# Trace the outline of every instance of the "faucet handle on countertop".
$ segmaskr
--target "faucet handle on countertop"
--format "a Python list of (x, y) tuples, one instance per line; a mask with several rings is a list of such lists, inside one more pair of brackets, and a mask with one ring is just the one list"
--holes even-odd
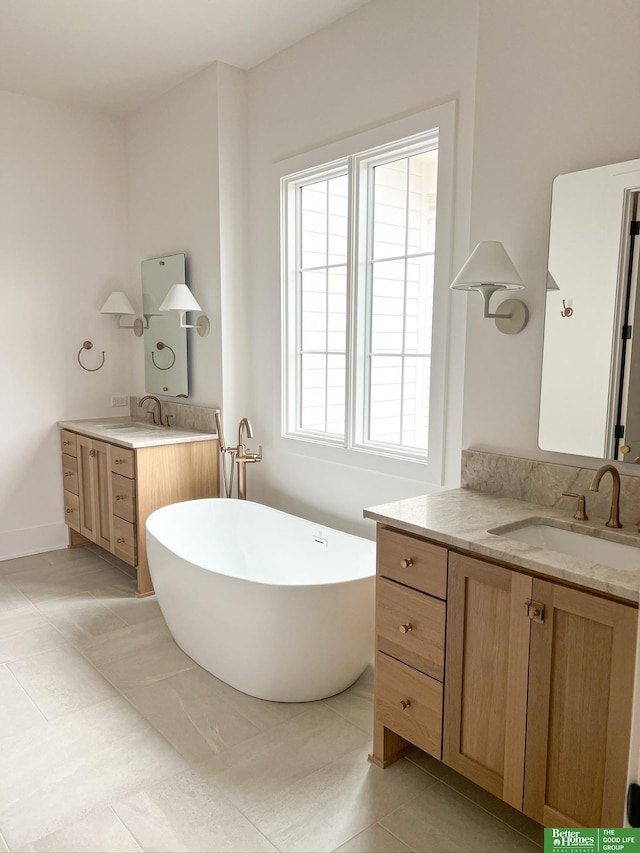
[(585, 495), (569, 492), (562, 492), (563, 497), (564, 496), (577, 498), (577, 506), (576, 511), (573, 517), (577, 520), (588, 520), (588, 516), (586, 513), (586, 500)]

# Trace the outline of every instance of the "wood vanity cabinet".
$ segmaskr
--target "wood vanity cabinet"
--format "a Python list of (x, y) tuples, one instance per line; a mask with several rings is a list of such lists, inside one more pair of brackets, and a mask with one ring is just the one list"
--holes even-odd
[[(381, 526), (378, 540), (377, 669), (382, 661), (381, 675), (376, 672), (373, 762), (386, 766), (416, 745), (539, 822), (549, 826), (623, 826), (636, 648), (637, 611), (635, 607), (461, 554)], [(425, 569), (420, 549), (427, 545), (446, 573), (446, 635), (442, 695), (440, 740), (435, 730), (437, 713), (432, 711), (429, 741), (412, 737), (412, 727), (426, 726), (421, 700), (413, 701), (418, 687), (409, 678), (391, 685), (386, 672), (389, 666), (412, 668), (414, 681), (426, 678), (426, 666), (416, 666), (394, 639), (390, 646), (385, 638), (389, 630), (384, 559), (390, 535), (395, 543), (392, 572), (405, 571), (395, 622), (400, 637), (402, 625), (412, 620), (410, 599), (423, 603), (424, 592), (409, 573), (413, 567)], [(421, 624), (423, 662), (441, 658), (441, 614), (427, 627)], [(428, 634), (437, 636), (434, 647), (427, 652)]]
[(94, 439), (63, 429), (61, 435), (65, 520), (69, 528), (70, 546), (77, 546), (94, 542), (136, 569), (139, 596), (153, 593), (146, 554), (145, 522), (150, 513), (162, 506), (180, 501), (219, 495), (218, 446), (217, 440), (166, 444), (152, 447), (128, 448)]

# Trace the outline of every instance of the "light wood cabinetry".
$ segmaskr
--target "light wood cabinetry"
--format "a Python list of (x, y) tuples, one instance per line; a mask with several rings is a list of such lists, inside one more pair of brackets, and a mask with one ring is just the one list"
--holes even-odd
[(622, 826), (631, 720), (637, 625), (637, 611), (628, 606), (578, 590), (536, 579), (533, 583), (533, 597), (545, 605), (544, 622), (531, 622), (531, 641), (524, 812), (536, 820), (550, 826)]
[(449, 555), (449, 583), (447, 649), (447, 686), (445, 704), (446, 733), (443, 758), (448, 765), (516, 808), (522, 809), (528, 681), (528, 667), (530, 622), (526, 615), (524, 602), (531, 599), (532, 577), (456, 553)]
[(145, 525), (148, 515), (161, 506), (181, 501), (219, 495), (218, 444), (216, 440), (179, 443), (132, 449), (94, 439), (63, 429), (61, 435), (65, 519), (70, 531), (70, 545), (76, 546), (94, 542), (137, 569), (138, 595), (147, 595), (153, 592), (146, 554)]
[[(532, 818), (548, 826), (623, 826), (638, 615), (635, 607), (456, 552), (379, 525), (378, 536), (377, 641), (373, 762), (384, 767), (418, 746)], [(438, 590), (439, 597), (423, 590)]]
[(417, 746), (438, 758), (442, 758), (442, 731), (446, 596), (447, 550), (382, 526), (378, 532), (377, 569), (376, 643), (374, 743), (370, 759), (383, 768)]
[(109, 549), (111, 544), (110, 474), (110, 446), (104, 442), (77, 435), (77, 453), (80, 507), (80, 533), (86, 538), (104, 548)]

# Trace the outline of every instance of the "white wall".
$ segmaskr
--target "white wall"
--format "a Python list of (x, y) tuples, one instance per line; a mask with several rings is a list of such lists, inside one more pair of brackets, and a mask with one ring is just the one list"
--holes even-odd
[[(597, 467), (598, 460), (544, 452), (537, 448), (537, 431), (551, 186), (555, 175), (637, 157), (640, 134), (640, 113), (636, 108), (640, 61), (637, 45), (640, 28), (640, 6), (627, 0), (538, 0), (524, 3), (511, 0), (481, 0), (474, 139), (471, 247), (484, 238), (502, 240), (528, 288), (522, 294), (530, 309), (530, 324), (519, 336), (500, 335), (492, 322), (484, 320), (472, 293), (468, 297), (467, 352), (466, 356), (463, 447), (509, 453), (531, 458)], [(588, 365), (576, 365), (574, 370), (588, 371)]]
[[(362, 507), (429, 491), (419, 464), (386, 464), (390, 461), (364, 455), (358, 464), (343, 464), (340, 453), (298, 441), (280, 439), (280, 316), (278, 163), (287, 158), (453, 99), (457, 102), (456, 185), (452, 267), (463, 265), (469, 245), (470, 175), (477, 20), (477, 5), (469, 0), (376, 0), (249, 72), (249, 110), (251, 250), (251, 410), (247, 412), (254, 422), (256, 437), (265, 447), (264, 462), (248, 471), (249, 496), (329, 525), (372, 535), (372, 525), (362, 519)], [(465, 304), (455, 303), (451, 319), (446, 484), (457, 485), (459, 475)]]
[[(218, 154), (218, 129), (217, 66), (213, 65), (135, 113), (126, 119), (127, 161), (129, 200), (129, 268), (131, 284), (136, 294), (133, 304), (141, 311), (141, 261), (150, 258), (183, 252), (187, 255), (189, 286), (212, 324), (208, 338), (190, 331), (191, 373), (190, 402), (199, 405), (218, 405), (222, 399), (222, 357), (220, 331), (220, 268)], [(144, 395), (143, 339), (135, 339), (133, 393)]]
[[(117, 329), (114, 317), (99, 315), (99, 309), (112, 289), (127, 289), (126, 208), (124, 133), (121, 121), (32, 98), (0, 91), (0, 314), (3, 328), (0, 343), (0, 371), (4, 408), (0, 423), (0, 444), (3, 448), (0, 487), (0, 559), (62, 546), (68, 541), (63, 520), (62, 475), (57, 420), (122, 414), (122, 409), (110, 409), (110, 395), (130, 393), (130, 333)], [(86, 355), (89, 366), (103, 349), (107, 359), (103, 368), (96, 373), (83, 372), (75, 358), (85, 338), (94, 342), (94, 349)]]

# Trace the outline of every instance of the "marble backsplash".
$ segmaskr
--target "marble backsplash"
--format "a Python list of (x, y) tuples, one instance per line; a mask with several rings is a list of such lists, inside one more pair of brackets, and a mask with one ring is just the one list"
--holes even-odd
[[(598, 492), (589, 491), (595, 470), (465, 449), (462, 454), (461, 487), (499, 497), (511, 498), (549, 507), (565, 508), (569, 519), (575, 511), (576, 499), (562, 496), (562, 492), (566, 491), (586, 495), (587, 514), (593, 518), (601, 518), (606, 521), (611, 507), (612, 483), (609, 474), (603, 478)], [(620, 519), (625, 526), (637, 527), (640, 520), (640, 477), (621, 475)]]
[[(206, 433), (217, 433), (215, 417), (216, 408), (202, 407), (161, 399), (163, 423), (166, 415), (170, 415), (170, 426)], [(147, 408), (152, 408), (152, 403), (146, 403), (140, 409), (139, 404), (140, 397), (130, 396), (130, 415), (137, 420), (151, 420), (144, 415)]]

